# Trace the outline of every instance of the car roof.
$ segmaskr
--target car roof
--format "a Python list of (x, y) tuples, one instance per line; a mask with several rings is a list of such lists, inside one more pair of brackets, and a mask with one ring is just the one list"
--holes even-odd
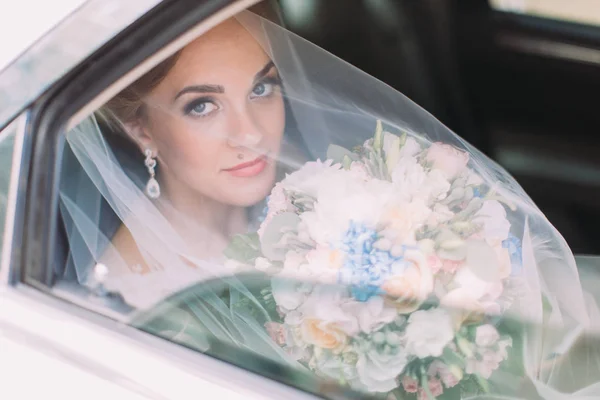
[[(34, 101), (53, 84), (127, 27), (161, 2), (163, 0), (138, 0), (134, 1), (114, 0), (68, 0), (64, 6), (54, 13), (43, 23), (28, 31), (38, 20), (33, 17), (15, 32), (15, 36), (22, 32), (30, 32), (15, 43), (13, 49), (8, 49), (5, 57), (10, 59), (4, 69), (0, 61), (0, 128), (9, 122), (28, 105)], [(19, 8), (15, 18), (28, 19), (26, 10)], [(30, 9), (37, 7), (30, 4), (35, 0), (21, 0), (29, 4)], [(13, 59), (9, 54), (22, 52)], [(43, 36), (36, 39), (35, 31)]]
[(10, 38), (10, 40), (3, 40), (0, 50), (0, 72), (5, 68), (37, 40), (58, 24), (66, 17), (84, 3), (87, 0), (63, 0), (59, 2), (49, 2), (37, 0), (21, 0), (17, 2), (0, 4), (0, 38)]

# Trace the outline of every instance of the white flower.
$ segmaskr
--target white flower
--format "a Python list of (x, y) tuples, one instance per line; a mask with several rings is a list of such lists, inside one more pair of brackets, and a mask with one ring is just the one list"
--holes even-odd
[(507, 347), (512, 347), (512, 337), (507, 337), (506, 339), (500, 340), (498, 342), (498, 355), (505, 361), (508, 357)]
[(507, 239), (510, 231), (510, 224), (507, 218), (507, 214), (505, 209), (500, 202), (493, 200), (486, 200), (483, 204), (482, 208), (478, 211), (473, 219), (474, 222), (478, 222), (483, 224), (483, 231), (485, 238), (488, 243), (494, 243), (501, 242)]
[(400, 136), (388, 132), (384, 132), (383, 137), (383, 150), (385, 155), (388, 172), (392, 173), (396, 167), (399, 161), (411, 158), (421, 151), (421, 147), (414, 138), (407, 136), (404, 144), (402, 146)]
[(459, 288), (452, 290), (443, 296), (440, 301), (441, 306), (452, 311), (456, 324), (460, 325), (473, 313), (477, 314), (498, 315), (500, 312), (500, 306), (495, 301), (484, 299), (478, 299), (476, 298), (464, 288)]
[(329, 283), (334, 284), (337, 282), (338, 274), (338, 270), (342, 267), (344, 260), (344, 254), (342, 251), (325, 246), (318, 246), (313, 250), (309, 251), (306, 255), (306, 261), (308, 262), (301, 267), (305, 272), (315, 280), (321, 283)]
[(489, 324), (485, 324), (477, 327), (476, 332), (476, 337), (475, 341), (478, 346), (485, 347), (489, 347), (493, 345), (497, 342), (499, 338), (499, 334), (497, 330), (493, 325)]
[(351, 175), (353, 179), (355, 179), (359, 181), (368, 181), (373, 178), (372, 177), (368, 172), (366, 168), (363, 163), (357, 161), (353, 161), (351, 165), (349, 170), (348, 171)]
[(260, 225), (259, 230), (258, 228), (257, 233), (261, 239), (262, 238), (264, 231), (275, 215), (287, 211), (291, 207), (291, 203), (285, 194), (283, 185), (281, 182), (276, 184), (272, 190), (267, 203), (268, 212), (264, 220)]
[(307, 296), (304, 291), (299, 290), (300, 283), (292, 279), (273, 278), (271, 283), (273, 296), (277, 305), (287, 312), (287, 311), (296, 309), (303, 303)]
[(356, 365), (359, 379), (369, 392), (387, 392), (395, 389), (398, 385), (396, 379), (402, 372), (405, 368), (408, 362), (407, 354), (400, 349), (396, 354), (379, 352), (374, 349), (359, 353), (358, 361)]
[(268, 204), (269, 213), (277, 213), (281, 212), (286, 211), (291, 204), (284, 191), (284, 185), (280, 182), (275, 185), (271, 192), (269, 196)]
[(408, 201), (423, 189), (427, 175), (423, 167), (419, 164), (414, 156), (407, 156), (400, 159), (391, 172), (392, 183), (393, 183), (397, 193), (404, 199)]
[(444, 348), (454, 337), (454, 332), (451, 317), (449, 313), (442, 309), (436, 309), (415, 311), (408, 319), (408, 325), (405, 332), (405, 336), (407, 343), (407, 349), (409, 353), (421, 358), (432, 356), (437, 357), (441, 356)]
[(383, 215), (383, 220), (385, 223), (385, 230), (384, 235), (396, 244), (416, 244), (415, 231), (423, 225), (431, 213), (431, 209), (428, 208), (422, 199), (415, 199), (411, 202), (404, 202), (400, 201), (387, 206)]
[(419, 144), (413, 137), (407, 136), (405, 143), (402, 147), (400, 151), (400, 156), (403, 157), (401, 158), (414, 156), (422, 150), (421, 146)]
[[(350, 384), (350, 386), (360, 389), (357, 373), (355, 363), (344, 362), (344, 356), (334, 355), (328, 353), (320, 352), (318, 355), (312, 358), (311, 363), (315, 370), (329, 378), (335, 380), (343, 379)], [(356, 357), (355, 354), (349, 357)]]
[(487, 295), (487, 297), (493, 300), (497, 298), (502, 292), (503, 287), (501, 282), (497, 281), (486, 281), (479, 278), (468, 267), (464, 267), (459, 269), (454, 276), (453, 285), (454, 287), (466, 290), (473, 298), (478, 300)]
[(306, 231), (311, 238), (319, 245), (326, 246), (337, 246), (348, 229), (351, 221), (359, 222), (370, 227), (375, 227), (386, 204), (392, 196), (393, 189), (391, 184), (383, 181), (373, 180), (366, 182), (356, 179), (347, 171), (341, 171), (336, 180), (331, 181), (319, 188), (316, 203), (313, 211), (304, 212), (300, 217), (302, 222), (299, 228)]
[(481, 185), (484, 181), (482, 177), (478, 174), (469, 169), (468, 171), (468, 175), (466, 183), (467, 186), (477, 186)]
[(429, 216), (427, 222), (428, 224), (433, 226), (441, 224), (448, 221), (454, 217), (454, 213), (450, 210), (448, 206), (440, 203), (436, 203), (433, 207), (433, 212)]
[(264, 271), (268, 270), (271, 266), (272, 264), (267, 259), (262, 257), (258, 257), (255, 261), (255, 268), (260, 271)]
[(469, 374), (476, 374), (480, 375), (483, 379), (489, 379), (494, 371), (499, 368), (500, 364), (503, 360), (501, 354), (490, 349), (485, 349), (478, 351), (480, 358), (467, 358), (465, 371)]
[(392, 322), (397, 316), (397, 312), (395, 308), (385, 304), (383, 298), (379, 296), (373, 296), (365, 302), (352, 301), (342, 305), (342, 308), (347, 311), (352, 315), (356, 317), (360, 330), (365, 333), (370, 333), (379, 329), (384, 325)]
[(459, 175), (467, 166), (469, 159), (469, 154), (450, 145), (441, 143), (433, 143), (428, 149), (426, 158), (428, 162), (432, 162), (432, 168), (441, 171), (447, 179), (452, 179)]
[[(351, 337), (355, 336), (362, 332), (369, 333), (394, 320), (397, 315), (396, 310), (385, 303), (381, 297), (375, 296), (363, 303), (350, 298), (346, 288), (337, 288), (329, 286), (317, 285), (299, 308), (303, 320), (312, 320), (311, 332), (316, 332), (315, 326), (321, 327), (323, 331), (332, 330), (338, 330)], [(318, 321), (317, 326), (313, 321)]]
[(433, 290), (434, 282), (432, 271), (423, 253), (419, 251), (411, 250), (407, 250), (404, 255), (405, 260), (412, 263), (402, 273), (390, 277), (383, 283), (382, 288), (387, 294), (393, 297), (393, 305), (398, 313), (405, 314), (414, 311), (422, 304)]
[(357, 317), (343, 307), (344, 304), (353, 301), (349, 298), (346, 288), (321, 285), (317, 285), (314, 289), (298, 309), (301, 312), (303, 320), (308, 318), (318, 320), (324, 323), (333, 323), (349, 336), (353, 336), (359, 333), (360, 328)]
[(316, 198), (321, 188), (326, 187), (339, 180), (345, 171), (341, 169), (341, 164), (333, 164), (332, 159), (325, 162), (319, 160), (312, 162), (308, 162), (299, 169), (291, 174), (287, 175), (285, 179), (280, 182), (284, 189), (297, 191), (306, 195)]
[(418, 195), (423, 198), (428, 202), (433, 201), (437, 201), (442, 200), (447, 197), (449, 191), (451, 187), (450, 183), (442, 172), (438, 170), (431, 170), (428, 175), (421, 190)]
[(315, 318), (304, 318), (300, 326), (301, 337), (304, 342), (315, 346), (321, 349), (326, 349), (338, 354), (343, 351), (346, 346), (349, 339), (347, 335), (336, 322), (325, 321)]

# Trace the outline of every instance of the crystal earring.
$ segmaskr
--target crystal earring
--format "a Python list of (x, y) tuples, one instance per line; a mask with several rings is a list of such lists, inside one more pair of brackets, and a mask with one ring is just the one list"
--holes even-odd
[(146, 194), (152, 199), (157, 199), (160, 195), (160, 187), (158, 182), (155, 178), (155, 168), (157, 164), (156, 160), (153, 156), (152, 150), (146, 149), (144, 153), (146, 157), (144, 163), (148, 171), (150, 178), (147, 183), (146, 188)]

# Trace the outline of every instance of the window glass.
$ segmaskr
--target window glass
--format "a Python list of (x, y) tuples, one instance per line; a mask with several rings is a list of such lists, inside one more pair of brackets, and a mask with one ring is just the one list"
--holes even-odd
[(595, 0), (571, 0), (567, 1), (561, 0), (490, 0), (490, 4), (497, 9), (503, 11), (519, 13), (585, 24), (596, 25), (600, 25), (600, 4)]
[[(564, 318), (579, 327), (589, 321), (572, 254), (560, 236), (512, 177), (402, 94), (278, 25), (251, 13), (243, 13), (225, 21), (190, 42), (127, 87), (66, 133), (60, 184), (60, 220), (54, 269), (58, 289), (82, 296), (90, 305), (120, 304), (120, 317), (134, 326), (197, 351), (207, 353), (293, 385), (324, 394), (327, 386), (385, 398), (460, 398), (481, 395), (531, 398), (536, 385), (551, 385), (549, 390), (562, 391), (572, 375), (567, 362), (560, 365), (569, 326), (540, 326), (544, 321)], [(592, 386), (594, 373), (579, 375), (578, 387)], [(557, 369), (556, 382), (539, 382), (539, 376)], [(582, 369), (600, 366), (600, 362), (580, 363)]]
[(3, 250), (4, 230), (6, 222), (6, 215), (12, 167), (13, 157), (14, 142), (20, 119), (18, 118), (0, 132), (0, 258)]

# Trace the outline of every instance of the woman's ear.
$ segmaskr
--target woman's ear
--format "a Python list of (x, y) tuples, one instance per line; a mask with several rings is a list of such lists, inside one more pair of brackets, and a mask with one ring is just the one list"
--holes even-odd
[(142, 121), (137, 120), (130, 122), (124, 123), (124, 128), (128, 136), (137, 144), (140, 149), (141, 153), (144, 153), (146, 149), (151, 149), (154, 154), (156, 152), (155, 145), (153, 139), (142, 122)]

